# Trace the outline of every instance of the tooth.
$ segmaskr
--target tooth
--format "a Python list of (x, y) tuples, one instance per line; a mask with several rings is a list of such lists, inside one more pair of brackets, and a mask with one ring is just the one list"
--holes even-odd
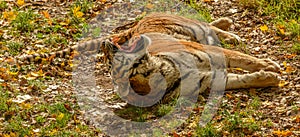
[(130, 86), (123, 87), (125, 86), (121, 85), (123, 86), (119, 85), (117, 91), (117, 92), (121, 97), (125, 97), (129, 94), (129, 90), (128, 87)]

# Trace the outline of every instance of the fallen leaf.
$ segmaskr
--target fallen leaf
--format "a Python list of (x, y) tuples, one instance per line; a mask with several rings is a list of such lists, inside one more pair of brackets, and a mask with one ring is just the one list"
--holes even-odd
[(299, 123), (300, 123), (300, 115), (297, 115), (295, 118), (294, 122)]
[(283, 65), (285, 69), (287, 66), (287, 62), (285, 61), (283, 61)]
[(64, 114), (62, 113), (60, 113), (57, 117), (56, 119), (58, 120), (62, 120), (64, 118)]
[(50, 133), (51, 137), (52, 136), (57, 133), (57, 129), (53, 129)]
[(290, 66), (287, 66), (285, 72), (290, 73), (295, 71), (296, 70), (292, 67)]
[(28, 109), (32, 108), (32, 105), (28, 103), (24, 103), (24, 102), (20, 104), (20, 108), (21, 107), (24, 109)]
[(285, 35), (285, 26), (283, 25), (278, 25), (277, 28), (279, 30), (280, 34)]
[(232, 68), (235, 70), (239, 71), (243, 71), (243, 69), (241, 68)]
[(10, 11), (8, 12), (3, 12), (3, 19), (8, 20), (6, 21), (11, 21), (15, 19), (17, 15), (17, 12)]
[(30, 95), (19, 95), (15, 98), (17, 99), (13, 99), (12, 102), (18, 103), (22, 103), (32, 98)]
[(50, 13), (49, 15), (48, 11), (43, 11), (41, 12), (42, 14), (45, 18), (50, 19)]
[(293, 135), (292, 134), (292, 132), (288, 130), (287, 131), (283, 131), (277, 130), (278, 131), (273, 131), (273, 134), (279, 136), (283, 136), (284, 137)]
[(25, 3), (25, 1), (23, 0), (17, 0), (17, 5), (19, 6), (23, 6)]
[(268, 26), (264, 25), (262, 26), (260, 26), (260, 30), (263, 31), (267, 31), (268, 30)]
[(229, 94), (226, 94), (226, 98), (227, 96), (230, 100), (231, 99), (234, 97)]
[(73, 14), (76, 18), (80, 18), (85, 14), (79, 10), (82, 8), (80, 6), (76, 6), (78, 7), (74, 7), (72, 10)]
[(284, 58), (291, 59), (297, 56), (297, 54), (289, 54), (284, 56), (286, 57)]
[(278, 85), (279, 87), (283, 87), (287, 85), (289, 82), (284, 81), (280, 81)]
[(173, 137), (180, 137), (174, 130), (173, 135)]
[(64, 106), (68, 111), (72, 111), (72, 109), (69, 104), (64, 104)]
[(154, 8), (154, 5), (150, 3), (149, 2), (146, 6), (146, 8), (150, 9)]

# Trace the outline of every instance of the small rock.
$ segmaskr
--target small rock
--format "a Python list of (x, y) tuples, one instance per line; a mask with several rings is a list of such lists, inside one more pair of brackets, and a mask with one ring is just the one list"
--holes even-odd
[(285, 104), (287, 102), (286, 98), (282, 98), (280, 102), (281, 104)]
[(232, 14), (237, 13), (238, 10), (236, 9), (229, 9), (228, 12)]

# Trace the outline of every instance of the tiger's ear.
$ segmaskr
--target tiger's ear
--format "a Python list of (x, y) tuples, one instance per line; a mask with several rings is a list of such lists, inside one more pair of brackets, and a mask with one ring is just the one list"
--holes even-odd
[(113, 52), (114, 53), (118, 51), (118, 47), (116, 47), (116, 45), (112, 43), (109, 39), (105, 39), (107, 40), (104, 40), (101, 42), (100, 49), (102, 49), (98, 52)]

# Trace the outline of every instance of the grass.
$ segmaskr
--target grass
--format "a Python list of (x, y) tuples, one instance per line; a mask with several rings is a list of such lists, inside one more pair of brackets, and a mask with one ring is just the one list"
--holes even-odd
[(0, 9), (1, 11), (5, 10), (8, 6), (7, 7), (7, 2), (3, 1), (1, 1), (0, 4)]
[(29, 11), (22, 12), (18, 12), (17, 16), (16, 16), (15, 20), (12, 21), (12, 26), (16, 29), (22, 32), (30, 32), (34, 30), (35, 28), (34, 20), (36, 16), (33, 12), (32, 10), (27, 10)]
[(17, 42), (10, 42), (6, 44), (8, 45), (7, 46), (9, 50), (8, 52), (12, 55), (14, 56), (19, 54), (22, 49), (23, 47), (24, 49), (24, 44)]
[(221, 133), (210, 123), (209, 123), (204, 127), (197, 126), (195, 133), (195, 135), (193, 136), (206, 137), (221, 137)]
[(299, 46), (300, 40), (300, 17), (299, 19), (300, 11), (300, 4), (299, 0), (240, 0), (239, 3), (243, 6), (249, 9), (253, 9), (258, 10), (260, 11), (262, 15), (268, 16), (272, 17), (272, 21), (277, 29), (276, 32), (277, 30), (278, 35), (282, 37), (283, 38), (289, 37), (294, 42), (293, 47), (291, 51), (295, 53), (300, 54), (300, 50)]

